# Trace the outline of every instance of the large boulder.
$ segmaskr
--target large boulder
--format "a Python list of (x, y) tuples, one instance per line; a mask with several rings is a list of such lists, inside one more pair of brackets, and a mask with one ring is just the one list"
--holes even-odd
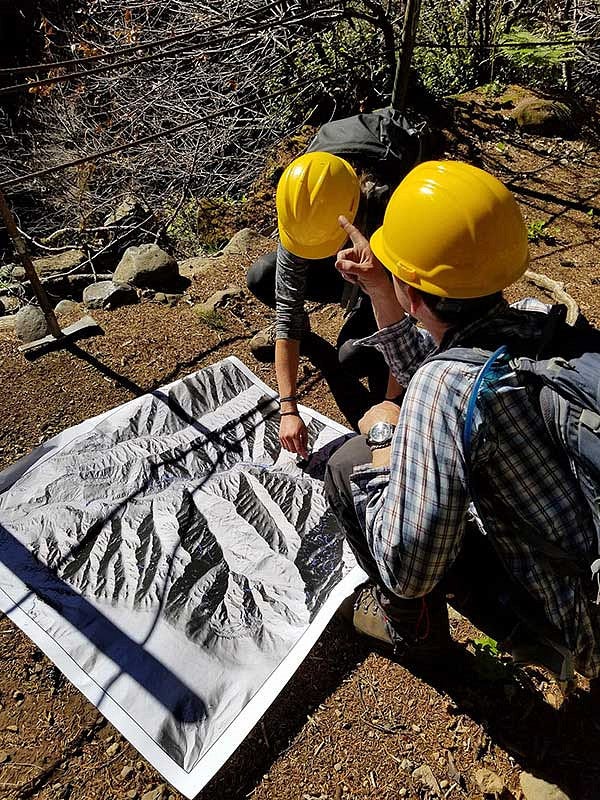
[(571, 109), (565, 104), (557, 101), (534, 97), (527, 97), (518, 104), (511, 115), (521, 129), (531, 133), (550, 136), (572, 131), (575, 125)]
[(42, 310), (37, 306), (29, 305), (18, 311), (15, 317), (14, 329), (17, 336), (22, 342), (26, 343), (38, 340), (50, 334), (51, 333)]
[(129, 283), (137, 287), (167, 290), (175, 287), (181, 282), (176, 260), (155, 244), (145, 244), (129, 247), (123, 255), (112, 278), (117, 283)]
[(114, 209), (104, 221), (104, 226), (108, 227), (128, 225), (144, 219), (149, 215), (149, 210), (145, 203), (133, 195), (126, 195), (116, 208)]
[(209, 273), (217, 269), (222, 262), (216, 256), (201, 256), (189, 258), (179, 263), (179, 274), (184, 277), (188, 278)]
[(242, 288), (236, 285), (229, 285), (226, 289), (218, 291), (212, 294), (204, 303), (198, 304), (194, 308), (195, 312), (201, 315), (213, 313), (220, 307), (226, 304), (228, 300), (239, 296), (243, 294)]
[(83, 292), (83, 301), (86, 306), (91, 309), (112, 309), (124, 305), (138, 303), (138, 298), (137, 293), (131, 285), (123, 283), (116, 283), (112, 281), (100, 281), (85, 288)]
[(63, 299), (55, 306), (54, 310), (56, 315), (67, 314), (79, 309), (79, 304), (71, 300), (67, 299)]
[(69, 271), (75, 271), (88, 260), (83, 250), (73, 249), (54, 255), (36, 259), (32, 262), (40, 278), (44, 278), (50, 275), (65, 273)]
[(273, 249), (273, 241), (257, 233), (249, 228), (244, 228), (235, 234), (228, 243), (222, 250), (223, 255), (233, 255), (242, 256), (247, 255), (254, 251), (267, 248)]
[(525, 800), (569, 800), (569, 796), (557, 786), (534, 776), (527, 772), (520, 773), (520, 784)]

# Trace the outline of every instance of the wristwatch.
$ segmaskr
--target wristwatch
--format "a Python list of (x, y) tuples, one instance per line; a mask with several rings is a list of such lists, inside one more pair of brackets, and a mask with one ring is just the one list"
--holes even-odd
[(369, 429), (366, 440), (367, 445), (369, 446), (371, 450), (380, 449), (389, 446), (392, 440), (396, 426), (388, 422), (381, 421), (376, 423)]

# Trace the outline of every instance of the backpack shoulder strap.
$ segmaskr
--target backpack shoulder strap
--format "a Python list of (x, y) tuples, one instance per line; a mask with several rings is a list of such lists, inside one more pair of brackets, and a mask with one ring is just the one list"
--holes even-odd
[[(430, 357), (427, 361), (444, 360), (451, 360), (480, 366), (468, 399), (463, 430), (462, 440), (466, 469), (467, 484), (471, 500), (480, 518), (484, 521), (480, 508), (480, 503), (473, 479), (472, 460), (472, 441), (474, 414), (482, 388), (498, 363), (508, 356), (508, 348), (504, 345), (492, 352), (468, 348), (453, 348)], [(551, 563), (553, 570), (561, 575), (580, 575), (586, 572), (585, 568), (578, 559), (542, 537), (536, 530), (524, 525), (521, 529), (521, 535), (528, 543), (534, 552)], [(539, 363), (529, 359), (517, 359), (507, 362), (513, 370), (516, 366), (518, 373), (521, 361), (530, 363), (522, 365), (520, 372), (528, 380), (533, 368)], [(597, 567), (600, 572), (600, 558)]]

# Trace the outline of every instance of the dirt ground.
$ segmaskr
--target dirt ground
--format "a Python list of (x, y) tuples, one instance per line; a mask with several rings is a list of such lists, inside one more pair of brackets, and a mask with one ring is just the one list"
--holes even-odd
[[(583, 679), (569, 700), (562, 703), (557, 687), (539, 670), (518, 671), (474, 642), (481, 635), (460, 617), (452, 620), (454, 638), (462, 644), (457, 654), (421, 675), (376, 653), (335, 619), (271, 710), (201, 794), (202, 800), (399, 800), (485, 798), (482, 769), (495, 772), (504, 788), (497, 798), (520, 798), (519, 775), (525, 770), (560, 786), (572, 800), (593, 800), (600, 796), (600, 699)], [(0, 470), (62, 429), (234, 353), (270, 385), (275, 386), (273, 365), (256, 363), (248, 349), (249, 338), (273, 317), (244, 291), (207, 324), (187, 302), (171, 308), (149, 301), (108, 312), (93, 312), (105, 333), (32, 362), (23, 359), (11, 334), (0, 335)], [(156, 796), (179, 800), (180, 795), (162, 782), (160, 777), (4, 615), (0, 619), (0, 798), (54, 800), (134, 800), (157, 788)], [(600, 216), (598, 151), (591, 136), (569, 140), (516, 134), (500, 101), (474, 94), (453, 100), (441, 155), (464, 158), (484, 166), (509, 183), (537, 240), (532, 242), (532, 269), (561, 282), (591, 321), (600, 325)], [(302, 401), (341, 422), (348, 422), (333, 398), (324, 375), (328, 376), (347, 415), (357, 413), (345, 405), (350, 397), (361, 402), (365, 387), (341, 385), (330, 365), (331, 350), (322, 349), (300, 363)], [(258, 252), (226, 260), (218, 271), (192, 284), (191, 299), (204, 301), (212, 292), (233, 283), (244, 286), (244, 272)], [(313, 308), (312, 325), (325, 339), (333, 343), (341, 320), (338, 307)], [(510, 299), (530, 295), (549, 300), (546, 293), (524, 279), (508, 293)], [(413, 772), (428, 765), (438, 783), (437, 789), (425, 788)]]

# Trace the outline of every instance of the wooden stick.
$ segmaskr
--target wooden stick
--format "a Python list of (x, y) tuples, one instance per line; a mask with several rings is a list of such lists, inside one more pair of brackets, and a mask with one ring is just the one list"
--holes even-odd
[(19, 232), (13, 215), (9, 207), (4, 193), (0, 189), (0, 211), (8, 232), (15, 245), (15, 249), (46, 319), (50, 332), (56, 339), (60, 339), (63, 335), (59, 325), (49, 298), (38, 276), (29, 253), (24, 239)]
[(559, 303), (563, 303), (567, 308), (566, 322), (571, 325), (574, 324), (580, 312), (579, 306), (573, 298), (565, 291), (563, 283), (554, 280), (543, 274), (538, 273), (528, 270), (523, 274), (527, 280), (541, 288), (546, 289), (554, 298)]
[(398, 56), (397, 66), (391, 101), (392, 108), (404, 113), (406, 106), (406, 98), (410, 71), (418, 26), (421, 4), (421, 0), (408, 0), (406, 7), (400, 52)]

